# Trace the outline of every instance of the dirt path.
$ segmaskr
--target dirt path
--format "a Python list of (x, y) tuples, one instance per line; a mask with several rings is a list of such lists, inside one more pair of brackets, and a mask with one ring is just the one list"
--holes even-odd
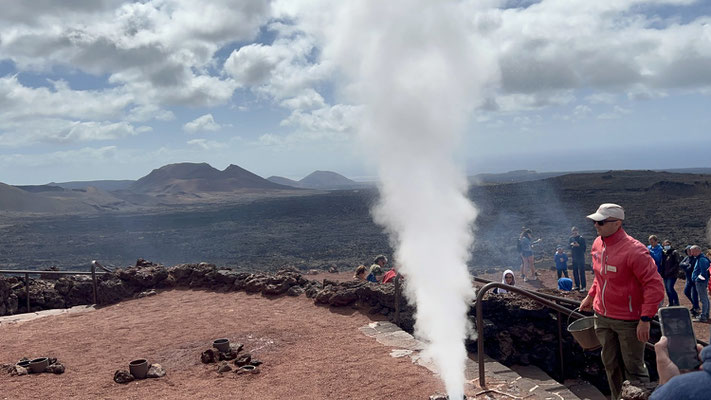
[[(47, 317), (19, 324), (0, 325), (0, 362), (9, 363), (24, 357), (52, 356), (64, 363), (67, 369), (64, 375), (45, 374), (15, 377), (0, 373), (0, 399), (43, 397), (91, 399), (197, 398), (264, 399), (407, 399), (424, 398), (443, 389), (437, 377), (424, 368), (413, 364), (408, 358), (394, 358), (389, 355), (391, 349), (360, 333), (358, 329), (372, 320), (352, 309), (333, 309), (315, 306), (306, 297), (269, 299), (256, 295), (175, 290), (102, 308), (91, 312)], [(212, 340), (221, 336), (242, 344), (257, 358), (264, 362), (258, 375), (217, 374), (215, 365), (204, 365), (199, 360), (200, 353), (210, 347)], [(159, 363), (168, 371), (167, 377), (133, 382), (126, 385), (115, 384), (112, 379), (115, 369), (126, 369), (129, 360), (146, 357), (150, 362)]]

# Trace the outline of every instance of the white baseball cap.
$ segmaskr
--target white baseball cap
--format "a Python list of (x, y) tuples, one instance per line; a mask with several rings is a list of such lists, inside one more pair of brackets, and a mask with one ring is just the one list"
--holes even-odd
[(602, 221), (609, 218), (624, 220), (624, 209), (619, 205), (611, 203), (605, 203), (600, 205), (596, 212), (585, 217), (594, 221)]

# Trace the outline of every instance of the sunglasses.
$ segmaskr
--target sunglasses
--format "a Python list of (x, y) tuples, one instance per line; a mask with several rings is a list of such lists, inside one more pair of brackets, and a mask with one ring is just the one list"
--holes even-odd
[(604, 223), (610, 223), (620, 221), (619, 219), (615, 219), (613, 220), (607, 220), (597, 221), (593, 221), (593, 224), (597, 224), (598, 226), (602, 226), (606, 224)]

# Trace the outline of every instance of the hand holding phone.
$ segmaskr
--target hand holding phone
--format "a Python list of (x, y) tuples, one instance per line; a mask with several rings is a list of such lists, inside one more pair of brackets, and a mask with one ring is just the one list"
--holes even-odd
[[(698, 349), (689, 310), (684, 307), (678, 306), (673, 307), (667, 307), (659, 309), (659, 318), (661, 326), (662, 335), (666, 338), (666, 348), (669, 360), (681, 371), (688, 371), (697, 369), (701, 363), (698, 356), (699, 349)], [(660, 354), (657, 355), (659, 361)]]

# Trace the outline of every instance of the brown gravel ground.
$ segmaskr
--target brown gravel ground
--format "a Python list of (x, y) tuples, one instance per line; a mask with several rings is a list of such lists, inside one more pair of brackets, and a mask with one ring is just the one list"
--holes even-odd
[[(260, 295), (173, 290), (150, 297), (127, 301), (90, 312), (47, 317), (18, 324), (0, 324), (0, 362), (11, 363), (23, 357), (53, 356), (58, 358), (68, 368), (63, 375), (43, 374), (15, 377), (0, 373), (0, 399), (17, 399), (49, 396), (58, 399), (207, 399), (423, 399), (443, 389), (437, 377), (424, 368), (413, 364), (408, 357), (394, 358), (389, 355), (391, 349), (360, 333), (358, 328), (372, 322), (371, 318), (353, 309), (332, 309), (316, 306), (306, 297), (268, 299)], [(206, 365), (199, 362), (200, 353), (211, 346), (212, 339), (222, 337), (244, 344), (245, 349), (264, 362), (258, 375), (217, 374), (215, 364)], [(124, 385), (113, 383), (114, 370), (127, 368), (129, 360), (146, 357), (150, 362), (159, 363), (169, 372), (162, 378), (137, 381)]]

